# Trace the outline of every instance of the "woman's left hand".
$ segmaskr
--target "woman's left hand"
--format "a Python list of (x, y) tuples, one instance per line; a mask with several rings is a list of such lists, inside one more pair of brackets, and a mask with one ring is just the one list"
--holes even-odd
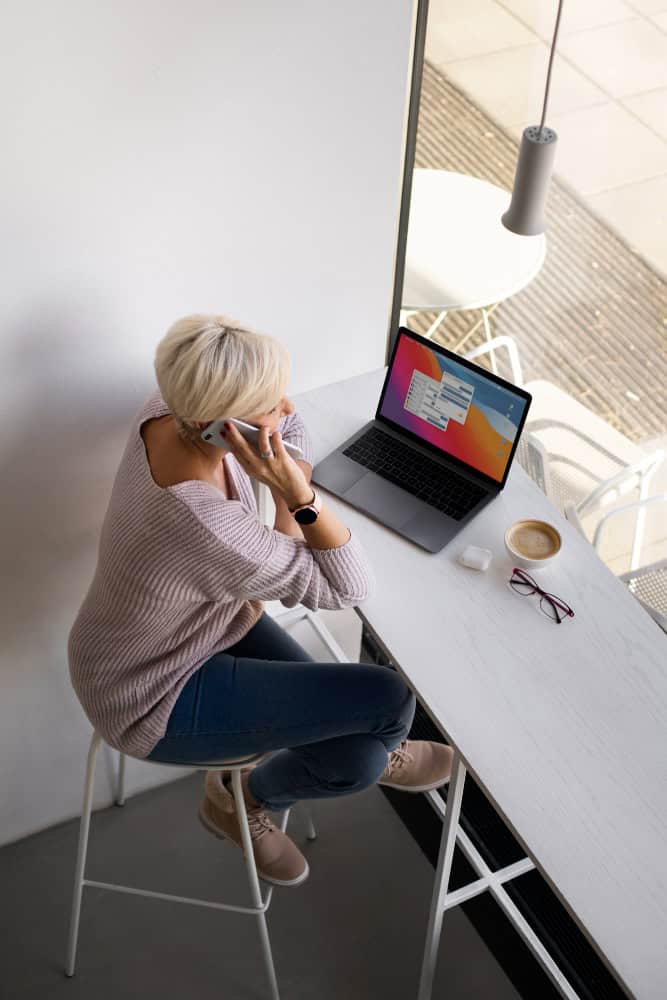
[(270, 490), (283, 498), (289, 507), (295, 507), (310, 502), (312, 494), (305, 470), (311, 471), (308, 463), (296, 462), (287, 452), (282, 443), (281, 434), (276, 429), (270, 437), (268, 427), (259, 427), (259, 453), (249, 444), (232, 424), (228, 423), (225, 427), (225, 441), (241, 466), (248, 475), (268, 486)]

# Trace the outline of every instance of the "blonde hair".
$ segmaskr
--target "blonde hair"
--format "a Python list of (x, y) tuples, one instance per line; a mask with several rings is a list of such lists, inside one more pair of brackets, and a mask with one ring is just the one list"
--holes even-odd
[(226, 417), (244, 418), (254, 414), (268, 412), (286, 393), (290, 364), (288, 350), (276, 339), (250, 329), (222, 315), (193, 314), (183, 317), (172, 325), (156, 347), (155, 371), (159, 389), (173, 416), (180, 436), (185, 439), (195, 439), (201, 434), (196, 424)]

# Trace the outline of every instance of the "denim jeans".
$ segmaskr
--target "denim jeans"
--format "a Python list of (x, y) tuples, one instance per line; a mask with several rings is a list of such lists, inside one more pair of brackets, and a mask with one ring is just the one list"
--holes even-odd
[(249, 777), (249, 790), (262, 807), (279, 812), (300, 799), (331, 797), (354, 793), (374, 783), (386, 767), (388, 751), (395, 749), (408, 732), (415, 712), (415, 697), (396, 671), (385, 666), (356, 663), (317, 663), (270, 617), (264, 613), (241, 641), (207, 660), (188, 680), (172, 710), (164, 736), (149, 755), (148, 760), (193, 763), (277, 751), (253, 769)]

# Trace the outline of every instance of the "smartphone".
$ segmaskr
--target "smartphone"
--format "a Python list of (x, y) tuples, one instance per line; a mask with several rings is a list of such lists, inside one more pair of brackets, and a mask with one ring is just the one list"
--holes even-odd
[[(223, 434), (225, 421), (233, 424), (246, 441), (257, 451), (259, 451), (259, 428), (235, 418), (225, 418), (211, 422), (201, 434), (201, 438), (207, 442), (222, 448), (228, 447)], [(294, 459), (301, 459), (303, 455), (302, 449), (285, 441), (283, 442), (286, 452)]]

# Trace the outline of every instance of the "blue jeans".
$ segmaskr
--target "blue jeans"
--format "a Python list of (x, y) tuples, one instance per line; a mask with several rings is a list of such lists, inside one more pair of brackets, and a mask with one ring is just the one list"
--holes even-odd
[(186, 764), (277, 751), (251, 771), (248, 782), (250, 792), (262, 807), (280, 812), (299, 799), (333, 797), (356, 792), (376, 782), (386, 766), (388, 754), (407, 736), (415, 711), (415, 697), (396, 671), (385, 666), (356, 663), (317, 663), (265, 612), (241, 641), (207, 660), (186, 683), (171, 713), (165, 734), (147, 758)]

